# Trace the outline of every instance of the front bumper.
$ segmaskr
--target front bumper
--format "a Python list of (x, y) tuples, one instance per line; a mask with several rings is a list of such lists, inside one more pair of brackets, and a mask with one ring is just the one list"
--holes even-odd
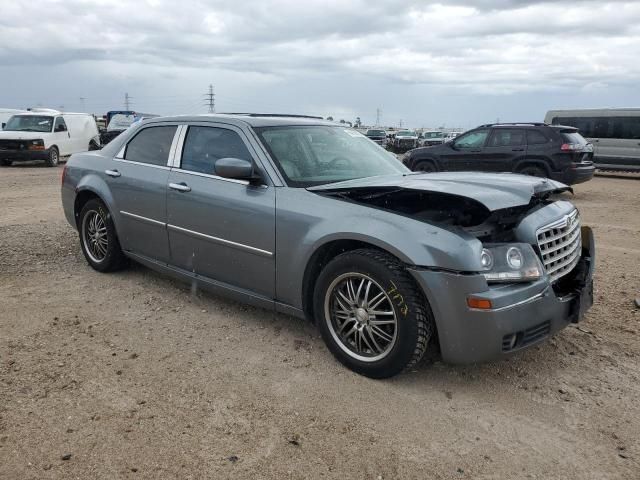
[(49, 150), (25, 150), (0, 150), (0, 159), (6, 160), (17, 161), (47, 160), (49, 154)]
[[(429, 302), (435, 318), (443, 360), (449, 363), (460, 364), (477, 363), (498, 359), (542, 342), (573, 322), (578, 322), (593, 302), (593, 272), (595, 260), (595, 244), (591, 230), (587, 227), (582, 227), (583, 250), (580, 261), (573, 271), (558, 282), (562, 284), (562, 290), (551, 284), (546, 276), (536, 282), (524, 284), (494, 285), (488, 286), (483, 276), (478, 274), (467, 275), (415, 268), (409, 270), (423, 290)], [(467, 297), (478, 297), (491, 299), (492, 310), (474, 310), (467, 306)]]

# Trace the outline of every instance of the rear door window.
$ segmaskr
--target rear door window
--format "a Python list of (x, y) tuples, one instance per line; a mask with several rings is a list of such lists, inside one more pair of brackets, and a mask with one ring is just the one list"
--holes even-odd
[(181, 167), (184, 170), (208, 174), (215, 175), (215, 161), (221, 158), (237, 158), (249, 161), (253, 160), (246, 146), (240, 136), (235, 131), (223, 128), (195, 126), (190, 126), (188, 130), (182, 154)]
[(493, 130), (491, 137), (488, 144), (489, 147), (497, 147), (520, 146), (525, 145), (525, 131), (521, 129), (507, 129), (499, 128)]
[(145, 128), (135, 135), (133, 139), (128, 143), (125, 154), (125, 160), (133, 161), (158, 166), (167, 166), (170, 149), (177, 127), (178, 126), (160, 126)]

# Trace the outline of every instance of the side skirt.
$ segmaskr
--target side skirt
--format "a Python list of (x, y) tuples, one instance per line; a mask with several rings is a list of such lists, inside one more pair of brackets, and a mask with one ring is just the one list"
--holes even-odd
[(217, 281), (205, 276), (163, 263), (145, 256), (128, 251), (124, 251), (125, 255), (149, 268), (172, 277), (172, 278), (189, 283), (196, 282), (198, 287), (208, 291), (242, 303), (269, 310), (274, 310), (281, 313), (303, 319), (305, 318), (303, 311), (292, 306), (278, 302), (273, 299), (258, 295), (247, 290), (238, 288), (223, 282)]

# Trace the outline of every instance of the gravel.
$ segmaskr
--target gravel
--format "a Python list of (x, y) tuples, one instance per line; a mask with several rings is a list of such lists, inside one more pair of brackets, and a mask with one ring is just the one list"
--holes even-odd
[[(599, 177), (574, 189), (584, 222), (593, 226), (598, 241), (595, 304), (580, 327), (569, 327), (548, 342), (505, 361), (476, 366), (418, 365), (414, 372), (381, 382), (355, 375), (338, 364), (327, 351), (313, 325), (197, 291), (136, 265), (125, 271), (104, 275), (91, 270), (81, 255), (76, 234), (62, 217), (59, 194), (60, 169), (35, 166), (0, 168), (0, 478), (319, 478), (562, 478), (566, 479), (637, 478), (640, 466), (640, 312), (632, 300), (640, 293), (640, 183), (633, 179)], [(73, 451), (72, 461), (59, 460)]]

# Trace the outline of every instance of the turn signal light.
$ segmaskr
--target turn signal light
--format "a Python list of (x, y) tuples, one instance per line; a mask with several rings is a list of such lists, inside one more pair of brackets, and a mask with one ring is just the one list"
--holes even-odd
[(490, 300), (486, 299), (479, 298), (473, 297), (467, 297), (467, 303), (469, 307), (475, 309), (488, 310), (492, 308), (492, 304)]

